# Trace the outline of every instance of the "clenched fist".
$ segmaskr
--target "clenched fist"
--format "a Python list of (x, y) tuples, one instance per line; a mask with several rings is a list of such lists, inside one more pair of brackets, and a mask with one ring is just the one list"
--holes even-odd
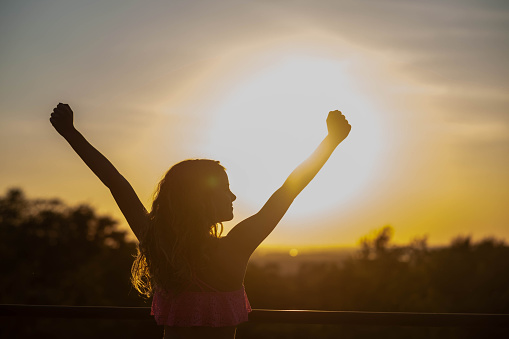
[(73, 119), (73, 112), (68, 104), (59, 103), (53, 110), (53, 113), (51, 113), (50, 121), (53, 126), (57, 131), (57, 132), (63, 136), (68, 133), (74, 130)]
[(339, 110), (330, 111), (326, 121), (329, 134), (338, 144), (346, 138), (350, 132), (352, 126), (348, 122), (343, 114)]

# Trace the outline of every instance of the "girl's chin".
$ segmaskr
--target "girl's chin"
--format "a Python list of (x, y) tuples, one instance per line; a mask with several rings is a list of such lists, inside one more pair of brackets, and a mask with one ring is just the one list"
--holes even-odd
[(221, 219), (223, 219), (222, 222), (230, 221), (234, 218), (233, 211), (232, 212), (226, 215)]

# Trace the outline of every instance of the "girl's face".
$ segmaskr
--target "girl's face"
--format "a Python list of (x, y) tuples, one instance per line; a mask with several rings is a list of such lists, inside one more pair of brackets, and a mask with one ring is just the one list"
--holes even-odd
[(214, 187), (212, 193), (212, 197), (216, 215), (218, 219), (218, 222), (228, 221), (233, 219), (233, 203), (236, 199), (236, 196), (230, 190), (228, 178), (226, 172), (223, 172), (220, 176), (215, 178)]

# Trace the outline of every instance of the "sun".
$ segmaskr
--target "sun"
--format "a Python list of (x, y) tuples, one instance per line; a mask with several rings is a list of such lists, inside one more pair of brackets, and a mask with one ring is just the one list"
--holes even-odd
[(309, 216), (336, 208), (363, 193), (366, 186), (375, 176), (380, 150), (384, 143), (379, 115), (363, 96), (348, 69), (348, 61), (305, 56), (288, 56), (255, 71), (236, 85), (223, 100), (208, 112), (215, 115), (207, 137), (207, 153), (227, 166), (234, 193), (250, 208), (260, 208), (274, 190), (280, 186), (293, 169), (308, 157), (326, 135), (326, 118), (329, 111), (340, 109), (352, 125), (351, 134), (338, 148), (323, 169), (297, 199), (288, 214), (295, 217)]

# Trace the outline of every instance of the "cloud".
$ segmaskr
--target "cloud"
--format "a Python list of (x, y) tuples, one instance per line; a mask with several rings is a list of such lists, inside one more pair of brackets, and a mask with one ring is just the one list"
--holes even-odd
[(509, 3), (501, 1), (407, 1), (384, 0), (380, 1), (320, 1), (316, 2), (300, 1), (279, 1), (274, 5), (285, 9), (286, 16), (293, 17), (296, 13), (307, 20), (304, 24), (325, 29), (352, 42), (380, 52), (390, 54), (396, 62), (402, 63), (406, 72), (411, 72), (425, 81), (471, 88), (490, 88), (494, 90), (501, 87), (509, 88), (509, 69), (508, 65), (509, 45), (506, 38), (509, 31)]

